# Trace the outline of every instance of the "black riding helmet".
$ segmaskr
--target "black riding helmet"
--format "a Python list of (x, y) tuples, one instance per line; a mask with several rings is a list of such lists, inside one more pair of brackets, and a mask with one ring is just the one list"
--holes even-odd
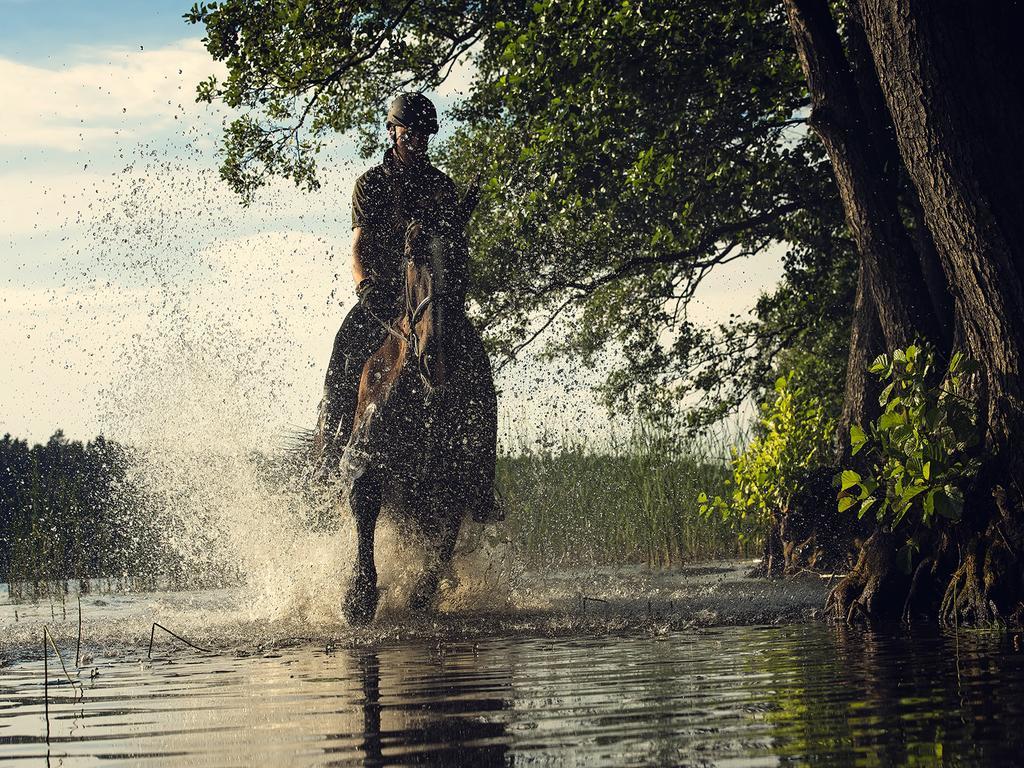
[(400, 125), (409, 129), (422, 129), (431, 134), (438, 132), (439, 128), (436, 109), (430, 100), (422, 94), (417, 92), (401, 93), (392, 101), (387, 114), (386, 126)]

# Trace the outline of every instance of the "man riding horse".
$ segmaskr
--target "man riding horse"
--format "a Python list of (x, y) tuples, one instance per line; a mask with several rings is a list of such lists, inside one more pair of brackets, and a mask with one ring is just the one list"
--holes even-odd
[(420, 93), (402, 93), (392, 102), (386, 119), (392, 145), (381, 162), (358, 178), (353, 195), (353, 269), (359, 301), (344, 320), (336, 338), (326, 378), (315, 438), (315, 469), (322, 478), (338, 469), (344, 455), (349, 473), (348, 501), (356, 524), (357, 550), (343, 611), (351, 625), (365, 624), (374, 618), (379, 595), (374, 554), (375, 531), (380, 512), (387, 508), (403, 530), (418, 535), (427, 558), (409, 599), (409, 608), (422, 611), (433, 603), (465, 517), (488, 523), (502, 517), (494, 495), (497, 431), (497, 401), (490, 365), (478, 332), (465, 314), (469, 251), (464, 229), (476, 201), (475, 186), (461, 201), (450, 178), (427, 161), (428, 138), (438, 130), (435, 107)]
[[(427, 221), (458, 234), (454, 270), (464, 274), (468, 271), (468, 248), (463, 231), (479, 196), (475, 183), (461, 200), (453, 180), (429, 162), (427, 151), (429, 138), (439, 130), (436, 108), (426, 96), (412, 92), (399, 94), (390, 105), (385, 122), (391, 145), (381, 163), (364, 172), (356, 181), (352, 201), (352, 266), (358, 302), (347, 314), (337, 334), (326, 376), (314, 440), (314, 467), (321, 476), (335, 470), (352, 431), (362, 371), (368, 358), (388, 337), (388, 322), (401, 311), (403, 296), (402, 264), (407, 230), (413, 221)], [(501, 518), (501, 513), (494, 507), (476, 511), (473, 517), (482, 522)]]
[(438, 131), (437, 112), (428, 98), (418, 93), (402, 93), (392, 101), (387, 114), (386, 126), (392, 145), (379, 165), (372, 167), (356, 180), (352, 201), (352, 267), (358, 301), (345, 318), (337, 334), (326, 376), (316, 435), (316, 459), (321, 466), (335, 466), (352, 430), (361, 373), (367, 358), (388, 338), (385, 323), (398, 311), (402, 297), (401, 262), (407, 226), (415, 219), (426, 217), (463, 226), (468, 212), (460, 205), (454, 182), (427, 160), (427, 147), (430, 136)]

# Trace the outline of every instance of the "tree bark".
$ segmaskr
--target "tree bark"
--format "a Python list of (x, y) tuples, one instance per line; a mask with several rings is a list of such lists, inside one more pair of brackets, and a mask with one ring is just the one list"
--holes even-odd
[(1024, 120), (1024, 71), (1016, 64), (1016, 36), (1024, 19), (1020, 3), (996, 2), (975, 7), (921, 0), (852, 0), (857, 6), (902, 160), (920, 200), (920, 215), (941, 264), (954, 305), (957, 343), (982, 366), (981, 384), (976, 393), (985, 447), (981, 472), (967, 491), (963, 519), (957, 524), (942, 519), (928, 533), (928, 556), (919, 563), (910, 582), (894, 573), (891, 550), (898, 542), (877, 536), (852, 573), (833, 591), (832, 606), (840, 616), (885, 614), (900, 603), (890, 598), (880, 603), (876, 596), (905, 590), (904, 615), (920, 608), (947, 621), (1020, 621), (1024, 614), (1024, 494), (1020, 485), (1024, 464), (1024, 402), (1021, 395), (1024, 359), (1024, 198), (1017, 189), (1024, 174), (1024, 146), (1019, 137)]
[[(937, 323), (914, 245), (902, 220), (898, 191), (902, 169), (892, 127), (887, 120), (885, 104), (872, 71), (873, 64), (862, 33), (859, 38), (859, 64), (856, 75), (848, 60), (826, 0), (785, 0), (788, 16), (812, 100), (811, 125), (821, 139), (832, 162), (847, 222), (859, 250), (858, 281), (851, 331), (843, 410), (836, 434), (836, 466), (824, 467), (808, 476), (833, 475), (850, 460), (849, 428), (854, 424), (866, 425), (878, 415), (878, 386), (866, 370), (870, 362), (887, 348), (902, 347), (915, 340), (932, 336)], [(850, 545), (860, 534), (860, 522), (837, 514), (831, 491), (824, 493), (818, 491), (798, 494), (774, 526), (769, 541), (778, 540), (785, 554), (785, 567), (789, 570), (811, 567), (814, 562), (838, 568)]]
[(1016, 57), (1022, 12), (1019, 4), (998, 1), (968, 10), (959, 4), (913, 0), (861, 0), (861, 13), (902, 155), (922, 203), (924, 218), (946, 271), (963, 331), (966, 351), (983, 365), (987, 390), (986, 417), (990, 447), (1022, 451), (1011, 443), (1022, 427), (1021, 373), (1024, 360), (1024, 198), (1019, 191), (1024, 174), (1024, 144), (1019, 136), (1024, 122), (1024, 77)]
[(850, 448), (849, 433), (853, 424), (864, 426), (875, 418), (879, 409), (878, 398), (880, 391), (877, 381), (867, 370), (872, 360), (884, 351), (883, 337), (872, 295), (868, 289), (865, 270), (863, 264), (859, 267), (850, 340), (843, 407), (836, 433), (836, 464), (842, 467), (849, 455)]
[(889, 348), (904, 346), (918, 338), (933, 338), (937, 324), (912, 241), (902, 221), (892, 169), (887, 170), (872, 138), (857, 91), (854, 78), (826, 0), (785, 0), (789, 20), (812, 99), (811, 125), (819, 135), (832, 162), (849, 226), (857, 244), (886, 344)]
[(937, 250), (924, 223), (922, 207), (916, 190), (911, 183), (898, 148), (894, 126), (887, 107), (861, 18), (859, 6), (854, 1), (848, 8), (844, 25), (846, 46), (859, 101), (871, 139), (885, 176), (885, 182), (895, 188), (899, 206), (909, 218), (911, 238), (934, 316), (936, 337), (931, 340), (941, 359), (947, 360), (952, 351), (954, 334), (953, 301)]

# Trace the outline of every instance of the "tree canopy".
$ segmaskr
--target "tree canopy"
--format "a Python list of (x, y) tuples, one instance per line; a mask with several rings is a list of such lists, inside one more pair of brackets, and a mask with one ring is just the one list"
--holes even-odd
[[(228, 66), (227, 80), (200, 84), (200, 99), (218, 98), (243, 111), (226, 130), (223, 176), (247, 202), (273, 174), (316, 188), (316, 154), (336, 131), (356, 130), (367, 158), (380, 150), (382, 116), (388, 99), (396, 90), (438, 88), (460, 57), (473, 61), (473, 86), (453, 111), (457, 130), (434, 154), (460, 184), (482, 173), (485, 194), (472, 226), (474, 308), (493, 350), (511, 359), (545, 330), (548, 350), (611, 363), (604, 392), (611, 406), (673, 416), (686, 396), (693, 427), (715, 421), (759, 387), (770, 386), (781, 354), (824, 369), (844, 360), (856, 265), (829, 165), (819, 143), (805, 130), (808, 96), (780, 3), (748, 0), (713, 7), (701, 2), (561, 0), (506, 4), (455, 2), (430, 5), (231, 0), (193, 7), (188, 20), (206, 25), (208, 51)], [(711, 270), (739, 259), (764, 258), (770, 247), (785, 248), (786, 283), (758, 304), (754, 319), (738, 317), (716, 329), (702, 327), (688, 319), (687, 305)]]

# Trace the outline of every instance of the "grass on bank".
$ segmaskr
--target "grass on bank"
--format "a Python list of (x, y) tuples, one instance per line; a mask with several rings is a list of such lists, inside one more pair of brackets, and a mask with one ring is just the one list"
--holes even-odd
[(740, 541), (731, 526), (719, 517), (700, 514), (699, 494), (721, 492), (731, 471), (721, 457), (726, 448), (709, 443), (686, 444), (647, 429), (637, 429), (628, 438), (613, 440), (608, 447), (597, 447), (587, 442), (563, 440), (555, 445), (543, 439), (532, 445), (522, 440), (498, 459), (497, 482), (506, 508), (508, 533), (524, 560), (531, 566), (645, 564), (656, 567), (676, 566), (689, 561), (716, 557), (753, 556), (760, 554), (762, 543), (756, 539)]

